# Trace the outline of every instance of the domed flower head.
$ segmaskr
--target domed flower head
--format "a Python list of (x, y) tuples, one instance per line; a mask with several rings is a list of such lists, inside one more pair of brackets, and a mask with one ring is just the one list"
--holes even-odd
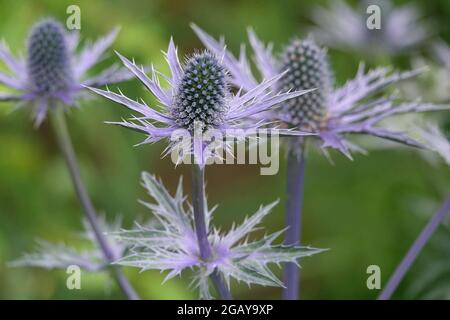
[(49, 109), (56, 107), (57, 102), (67, 106), (75, 106), (78, 98), (86, 85), (102, 85), (127, 80), (131, 75), (127, 70), (114, 65), (94, 77), (87, 77), (87, 72), (97, 63), (101, 60), (105, 50), (112, 44), (119, 30), (115, 29), (105, 37), (92, 44), (88, 45), (77, 55), (76, 48), (78, 44), (78, 34), (74, 32), (68, 33), (60, 23), (52, 19), (44, 19), (35, 24), (31, 30), (28, 40), (26, 58), (14, 57), (5, 43), (0, 43), (0, 58), (10, 70), (11, 74), (0, 73), (0, 83), (20, 93), (0, 94), (0, 101), (19, 101), (23, 103), (19, 106), (30, 105), (34, 108), (33, 112), (36, 126), (40, 125), (45, 118)]
[[(144, 133), (147, 137), (143, 143), (150, 143), (164, 139), (171, 139), (174, 132), (184, 132), (193, 140), (192, 147), (186, 152), (194, 155), (199, 164), (204, 164), (204, 141), (201, 134), (209, 130), (215, 130), (226, 135), (233, 135), (233, 129), (244, 129), (244, 136), (247, 129), (256, 129), (265, 123), (248, 120), (253, 116), (268, 110), (284, 101), (304, 94), (309, 90), (281, 92), (281, 90), (274, 91), (270, 90), (285, 73), (281, 72), (274, 75), (261, 83), (255, 83), (254, 87), (244, 93), (241, 89), (235, 94), (229, 89), (229, 71), (223, 63), (223, 54), (215, 54), (207, 51), (193, 54), (187, 58), (183, 66), (179, 61), (176, 48), (171, 38), (166, 56), (171, 72), (171, 76), (166, 76), (152, 68), (152, 76), (148, 77), (143, 70), (132, 61), (117, 53), (124, 64), (146, 87), (156, 98), (161, 106), (160, 111), (149, 107), (143, 102), (134, 101), (122, 94), (93, 88), (91, 90), (140, 114), (141, 116), (115, 123)], [(158, 76), (162, 76), (168, 83), (168, 89), (161, 87)], [(277, 133), (290, 133), (281, 128)], [(174, 143), (170, 143), (168, 150), (174, 148)], [(195, 149), (196, 144), (201, 146)]]
[[(447, 109), (449, 105), (436, 105), (419, 101), (399, 101), (395, 95), (384, 96), (379, 94), (381, 90), (400, 81), (411, 78), (417, 75), (422, 71), (393, 72), (388, 68), (379, 68), (366, 72), (363, 64), (361, 64), (354, 79), (350, 80), (341, 87), (335, 87), (326, 52), (311, 39), (302, 40), (294, 39), (284, 49), (279, 60), (272, 53), (272, 44), (266, 46), (259, 40), (254, 32), (250, 29), (248, 33), (250, 42), (255, 54), (255, 61), (258, 68), (264, 78), (268, 78), (281, 71), (287, 70), (286, 76), (274, 84), (273, 90), (292, 90), (318, 88), (316, 90), (283, 102), (279, 112), (265, 114), (266, 119), (278, 120), (290, 127), (303, 131), (310, 131), (317, 134), (313, 139), (321, 140), (321, 148), (325, 152), (328, 147), (336, 149), (351, 158), (351, 150), (361, 150), (359, 147), (347, 140), (346, 135), (351, 134), (364, 134), (398, 142), (415, 147), (426, 147), (405, 133), (384, 127), (380, 123), (389, 118), (402, 114)], [(242, 71), (237, 66), (243, 63), (234, 58), (231, 52), (227, 52), (225, 60), (229, 69), (235, 71), (231, 73), (235, 82), (246, 90), (252, 90), (255, 85), (254, 77)], [(193, 26), (195, 31), (206, 47), (213, 51), (218, 51), (223, 44), (217, 41), (197, 27)], [(241, 57), (246, 56), (241, 52)]]
[(416, 6), (412, 4), (408, 4), (395, 8), (391, 0), (382, 0), (361, 1), (357, 9), (354, 9), (344, 1), (332, 1), (330, 8), (316, 7), (312, 14), (312, 18), (317, 26), (312, 31), (319, 42), (330, 47), (355, 50), (369, 56), (381, 54), (399, 54), (404, 53), (416, 47), (425, 41), (431, 34), (431, 23), (425, 19)]

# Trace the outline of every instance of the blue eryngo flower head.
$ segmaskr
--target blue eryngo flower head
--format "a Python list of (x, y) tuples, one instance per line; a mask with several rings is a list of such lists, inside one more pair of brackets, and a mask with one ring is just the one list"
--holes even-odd
[(313, 130), (319, 128), (324, 120), (327, 112), (328, 101), (332, 87), (332, 77), (326, 53), (313, 41), (309, 39), (307, 40), (294, 40), (284, 49), (281, 59), (281, 70), (287, 70), (287, 74), (278, 82), (283, 91), (298, 90), (305, 88), (315, 88), (315, 90), (299, 97), (286, 101), (283, 105), (282, 113), (285, 114), (286, 122), (292, 125)]
[(216, 57), (208, 52), (205, 52), (200, 54), (196, 54), (187, 61), (184, 73), (176, 92), (173, 105), (170, 112), (177, 125), (192, 131), (194, 130), (194, 122), (199, 122), (205, 127), (218, 127), (224, 123), (226, 112), (226, 103), (225, 101), (227, 92), (226, 73), (223, 67), (219, 62)]
[(77, 100), (81, 97), (84, 90), (83, 86), (90, 85), (103, 85), (127, 80), (131, 75), (125, 68), (121, 68), (116, 65), (109, 67), (97, 76), (87, 77), (87, 73), (95, 64), (101, 60), (104, 53), (114, 40), (118, 32), (117, 28), (105, 37), (94, 43), (88, 45), (77, 54), (76, 50), (78, 43), (78, 32), (66, 32), (62, 24), (52, 19), (45, 19), (38, 22), (32, 27), (28, 40), (26, 58), (14, 57), (5, 43), (0, 43), (0, 58), (10, 70), (11, 74), (0, 73), (0, 83), (20, 93), (0, 94), (0, 101), (16, 101), (21, 102), (18, 106), (30, 105), (34, 107), (34, 117), (36, 126), (40, 125), (45, 118), (49, 109), (54, 108), (59, 104), (69, 107), (77, 105)]
[(168, 272), (164, 282), (180, 274), (185, 270), (190, 269), (195, 273), (194, 285), (199, 289), (201, 299), (212, 299), (208, 283), (208, 278), (211, 273), (217, 270), (228, 286), (231, 279), (248, 284), (254, 284), (266, 286), (283, 286), (282, 282), (273, 274), (267, 265), (288, 262), (298, 263), (299, 259), (318, 253), (324, 250), (308, 247), (277, 245), (273, 243), (283, 232), (277, 232), (253, 241), (248, 240), (249, 233), (259, 228), (262, 219), (269, 214), (275, 203), (262, 207), (253, 215), (249, 217), (240, 225), (233, 227), (229, 232), (221, 232), (210, 225), (214, 208), (206, 210), (206, 223), (209, 230), (208, 238), (213, 252), (209, 259), (204, 260), (200, 256), (193, 220), (192, 208), (185, 204), (181, 180), (174, 197), (169, 193), (162, 183), (153, 176), (147, 173), (142, 173), (143, 184), (156, 203), (144, 203), (157, 218), (146, 226), (138, 226), (133, 230), (126, 230), (112, 234), (127, 246), (131, 246), (130, 254), (118, 260), (117, 264), (139, 268), (143, 271), (154, 269)]
[(330, 47), (342, 49), (350, 49), (361, 53), (369, 57), (380, 55), (388, 55), (409, 53), (429, 38), (432, 33), (431, 21), (427, 20), (417, 7), (411, 3), (396, 8), (390, 0), (379, 0), (361, 1), (358, 8), (354, 9), (344, 1), (332, 1), (330, 8), (316, 7), (313, 11), (311, 17), (317, 26), (311, 30), (317, 40), (321, 43)]
[(66, 91), (70, 88), (73, 83), (73, 74), (69, 52), (65, 37), (65, 31), (60, 23), (48, 19), (40, 22), (34, 26), (28, 39), (27, 66), (28, 73), (33, 90), (38, 94), (47, 95), (51, 95)]
[[(31, 253), (26, 253), (20, 258), (11, 262), (9, 266), (16, 267), (35, 267), (47, 269), (60, 269), (65, 270), (70, 266), (77, 266), (86, 271), (91, 272), (107, 271), (110, 264), (110, 260), (106, 259), (104, 254), (99, 247), (94, 233), (90, 225), (87, 221), (83, 221), (85, 229), (81, 236), (90, 246), (82, 250), (78, 248), (67, 245), (63, 243), (53, 243), (42, 240), (37, 240), (35, 251)], [(114, 232), (121, 229), (121, 220), (119, 217), (111, 223), (107, 222), (103, 216), (99, 216), (99, 223), (102, 232)], [(122, 242), (120, 243), (111, 238), (109, 239), (110, 253), (114, 259), (120, 259), (125, 253), (127, 249)], [(76, 238), (80, 238), (79, 233)]]
[[(397, 72), (385, 67), (376, 69), (366, 72), (363, 63), (359, 66), (356, 76), (340, 87), (333, 86), (332, 76), (328, 64), (325, 51), (317, 47), (311, 39), (303, 40), (295, 40), (292, 44), (287, 46), (279, 59), (272, 54), (272, 45), (265, 45), (258, 38), (252, 29), (249, 29), (249, 41), (254, 51), (256, 66), (264, 78), (269, 78), (284, 68), (289, 68), (287, 72), (288, 76), (275, 83), (273, 90), (277, 90), (280, 86), (284, 89), (296, 89), (300, 86), (312, 86), (318, 89), (297, 98), (282, 102), (282, 112), (265, 113), (264, 117), (273, 121), (277, 120), (303, 131), (311, 130), (318, 135), (310, 137), (321, 144), (321, 148), (325, 153), (327, 148), (336, 149), (351, 158), (351, 151), (361, 151), (360, 147), (347, 140), (346, 136), (350, 134), (364, 134), (390, 140), (412, 146), (425, 148), (426, 146), (412, 138), (408, 133), (384, 127), (382, 123), (387, 119), (403, 114), (448, 109), (450, 105), (439, 105), (421, 102), (420, 99), (413, 101), (400, 100), (396, 94), (382, 95), (382, 89), (418, 75), (423, 70)], [(232, 81), (245, 91), (252, 91), (255, 85), (255, 77), (246, 70), (238, 67), (246, 64), (245, 51), (241, 51), (239, 61), (231, 53), (226, 51), (226, 66), (231, 72)], [(194, 30), (207, 48), (217, 53), (222, 44), (194, 25)], [(299, 149), (294, 143), (291, 147)], [(309, 87), (304, 87), (301, 89), (312, 89)]]
[[(143, 143), (151, 143), (164, 139), (170, 139), (174, 134), (184, 130), (194, 141), (194, 148), (189, 152), (195, 155), (195, 159), (202, 165), (206, 160), (201, 153), (203, 147), (195, 148), (195, 144), (203, 144), (202, 136), (196, 139), (195, 128), (199, 128), (200, 132), (210, 129), (225, 136), (235, 129), (252, 130), (265, 124), (251, 120), (253, 116), (260, 114), (289, 99), (294, 98), (307, 92), (309, 90), (284, 92), (270, 90), (285, 73), (278, 73), (260, 83), (256, 83), (248, 92), (239, 91), (235, 93), (229, 90), (230, 78), (228, 69), (224, 66), (223, 55), (219, 53), (204, 52), (195, 54), (187, 58), (183, 66), (179, 61), (176, 47), (171, 39), (165, 56), (171, 70), (171, 76), (164, 75), (153, 68), (151, 77), (147, 76), (143, 69), (138, 67), (134, 62), (118, 54), (124, 64), (147, 88), (156, 98), (161, 106), (161, 111), (150, 108), (145, 104), (131, 99), (122, 94), (93, 88), (91, 90), (140, 114), (140, 116), (116, 124), (144, 133), (148, 136)], [(168, 83), (168, 89), (161, 86), (159, 79), (160, 74)], [(171, 151), (175, 146), (172, 142), (168, 147), (167, 152)]]

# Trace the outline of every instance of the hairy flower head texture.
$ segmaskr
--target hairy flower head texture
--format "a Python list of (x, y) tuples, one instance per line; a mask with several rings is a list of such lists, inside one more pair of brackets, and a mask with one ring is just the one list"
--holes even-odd
[[(206, 52), (196, 53), (186, 58), (186, 62), (182, 65), (179, 60), (176, 47), (171, 39), (165, 56), (170, 68), (171, 76), (164, 75), (152, 66), (152, 77), (147, 76), (144, 70), (128, 59), (117, 53), (123, 63), (146, 87), (156, 98), (161, 106), (160, 111), (148, 106), (143, 100), (139, 102), (131, 99), (122, 94), (90, 87), (92, 91), (124, 106), (141, 115), (128, 120), (113, 123), (144, 133), (147, 137), (142, 143), (151, 143), (164, 139), (170, 139), (175, 131), (186, 130), (194, 140), (193, 128), (197, 126), (203, 130), (214, 129), (229, 135), (231, 129), (257, 129), (265, 123), (248, 120), (253, 116), (264, 112), (289, 99), (294, 98), (306, 93), (311, 90), (280, 92), (276, 89), (271, 89), (286, 73), (277, 73), (261, 83), (256, 83), (252, 89), (245, 92), (240, 91), (233, 93), (229, 88), (230, 81), (229, 72), (223, 60), (223, 54), (219, 53)], [(200, 165), (205, 163), (202, 153), (203, 148), (199, 148), (199, 152), (191, 150)], [(163, 87), (160, 83), (159, 76), (167, 80), (169, 88)], [(170, 143), (166, 151), (172, 151), (175, 143)], [(277, 133), (288, 134), (290, 131), (279, 129)], [(200, 137), (199, 144), (204, 144)]]
[(183, 193), (181, 179), (174, 197), (169, 193), (162, 183), (153, 176), (147, 173), (142, 173), (143, 185), (157, 203), (144, 203), (156, 217), (156, 221), (149, 223), (147, 227), (138, 225), (135, 229), (113, 233), (117, 240), (123, 242), (126, 246), (131, 247), (129, 255), (119, 259), (116, 263), (125, 266), (139, 267), (142, 271), (155, 269), (168, 272), (164, 282), (180, 274), (185, 270), (192, 269), (195, 275), (193, 285), (199, 289), (200, 297), (204, 299), (212, 299), (208, 278), (216, 269), (229, 287), (232, 278), (240, 282), (269, 286), (283, 286), (282, 282), (273, 274), (267, 265), (288, 262), (298, 263), (300, 258), (321, 252), (324, 250), (307, 247), (277, 245), (273, 243), (283, 232), (277, 232), (263, 237), (257, 240), (249, 241), (248, 237), (259, 225), (262, 219), (269, 214), (275, 203), (262, 207), (253, 215), (247, 218), (241, 225), (232, 227), (231, 231), (223, 232), (211, 226), (212, 215), (215, 208), (210, 209), (206, 208), (206, 225), (210, 231), (208, 236), (213, 252), (210, 258), (206, 261), (201, 258), (195, 233), (192, 208), (186, 205)]
[(77, 105), (77, 100), (84, 90), (83, 86), (90, 85), (102, 85), (119, 82), (129, 79), (131, 75), (125, 68), (121, 68), (116, 65), (111, 66), (98, 75), (91, 77), (87, 77), (87, 72), (102, 59), (104, 53), (114, 40), (119, 30), (115, 28), (111, 33), (92, 44), (88, 44), (79, 54), (75, 51), (79, 43), (78, 33), (74, 31), (70, 32), (66, 31), (61, 23), (53, 19), (47, 18), (38, 22), (32, 27), (28, 40), (26, 57), (14, 57), (5, 43), (0, 43), (0, 58), (10, 70), (11, 74), (0, 73), (0, 84), (20, 93), (6, 93), (0, 95), (0, 101), (14, 101), (21, 102), (18, 107), (30, 105), (34, 108), (33, 114), (36, 126), (40, 125), (46, 117), (48, 110), (60, 104), (71, 107)]
[(317, 6), (310, 15), (317, 26), (311, 30), (313, 35), (320, 43), (334, 48), (349, 49), (360, 52), (370, 57), (382, 54), (390, 55), (407, 53), (425, 41), (432, 34), (430, 21), (428, 21), (414, 4), (406, 4), (396, 8), (391, 0), (381, 0), (361, 1), (355, 10), (343, 0), (334, 0), (328, 8)]
[[(321, 150), (327, 154), (327, 148), (337, 149), (351, 159), (351, 151), (363, 151), (360, 147), (347, 140), (346, 136), (350, 134), (360, 134), (373, 136), (397, 142), (411, 146), (423, 148), (427, 147), (414, 139), (406, 132), (385, 128), (382, 124), (384, 120), (403, 114), (449, 109), (449, 105), (440, 105), (422, 102), (421, 100), (409, 101), (400, 100), (396, 94), (385, 95), (381, 94), (384, 88), (419, 75), (423, 70), (399, 72), (393, 72), (390, 68), (382, 67), (366, 72), (364, 64), (360, 64), (355, 78), (348, 81), (341, 87), (333, 86), (332, 76), (328, 66), (326, 55), (323, 49), (319, 49), (312, 39), (302, 40), (294, 40), (295, 46), (287, 46), (285, 51), (279, 59), (272, 53), (272, 44), (266, 45), (260, 41), (253, 30), (248, 29), (249, 40), (254, 52), (254, 58), (257, 67), (263, 78), (269, 78), (284, 68), (289, 67), (287, 72), (288, 76), (274, 84), (274, 90), (281, 85), (285, 89), (289, 88), (295, 89), (302, 85), (317, 86), (317, 93), (313, 96), (311, 92), (299, 98), (291, 99), (282, 103), (282, 112), (263, 114), (266, 120), (279, 121), (302, 131), (310, 130), (318, 135), (310, 137), (321, 144)], [(234, 83), (245, 91), (252, 91), (255, 85), (255, 77), (245, 69), (238, 66), (247, 65), (245, 49), (241, 49), (240, 60), (236, 59), (231, 52), (224, 53), (226, 66), (230, 71)], [(220, 52), (223, 43), (217, 41), (197, 26), (193, 25), (193, 29), (207, 48), (214, 52)], [(295, 144), (291, 147), (299, 149)], [(305, 86), (303, 89), (312, 89)]]

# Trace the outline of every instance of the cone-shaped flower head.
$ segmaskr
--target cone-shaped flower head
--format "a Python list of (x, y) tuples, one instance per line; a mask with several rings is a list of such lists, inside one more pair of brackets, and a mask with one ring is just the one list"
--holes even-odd
[(304, 88), (315, 88), (316, 90), (285, 102), (281, 112), (285, 114), (286, 122), (294, 126), (310, 129), (315, 129), (319, 127), (326, 115), (329, 96), (331, 90), (332, 82), (331, 74), (326, 54), (320, 47), (315, 44), (313, 40), (294, 40), (283, 50), (281, 62), (282, 63), (281, 70), (288, 70), (286, 76), (279, 81), (280, 86), (283, 91), (296, 90), (300, 90)]
[(11, 93), (4, 94), (0, 93), (0, 101), (19, 101), (18, 106), (31, 106), (34, 110), (33, 114), (36, 126), (40, 125), (45, 118), (48, 110), (54, 107), (59, 103), (68, 106), (76, 106), (85, 85), (105, 85), (130, 79), (130, 73), (125, 69), (114, 65), (92, 78), (86, 78), (86, 72), (102, 59), (104, 52), (113, 42), (118, 32), (117, 28), (100, 40), (83, 48), (79, 54), (75, 51), (78, 44), (78, 35), (76, 31), (67, 32), (62, 24), (53, 19), (46, 18), (36, 23), (32, 28), (28, 39), (26, 59), (19, 57), (14, 57), (5, 43), (0, 43), (0, 58), (12, 74), (7, 74), (0, 71), (0, 84), (20, 92), (17, 94)]
[(28, 42), (28, 54), (27, 67), (29, 76), (32, 84), (37, 92), (45, 94), (52, 94), (62, 90), (67, 90), (73, 82), (73, 77), (70, 59), (63, 27), (59, 22), (51, 19), (46, 19), (36, 24), (31, 31)]
[(205, 129), (212, 127), (216, 127), (223, 123), (226, 110), (225, 99), (227, 90), (226, 83), (226, 74), (224, 69), (220, 64), (216, 57), (207, 52), (195, 55), (187, 61), (184, 74), (178, 87), (171, 113), (177, 124), (191, 131), (194, 129), (194, 122), (201, 123)]
[[(183, 131), (183, 135), (199, 147), (188, 150), (184, 148), (185, 154), (193, 154), (200, 164), (207, 160), (208, 156), (202, 153), (205, 146), (203, 137), (197, 137), (196, 133), (202, 133), (210, 129), (214, 129), (214, 133), (231, 138), (244, 138), (256, 131), (264, 122), (255, 123), (252, 117), (279, 105), (287, 100), (304, 94), (310, 90), (282, 92), (278, 89), (273, 91), (269, 88), (274, 87), (276, 82), (285, 75), (285, 72), (278, 73), (260, 83), (256, 83), (252, 90), (245, 92), (239, 91), (235, 94), (228, 89), (230, 80), (229, 70), (224, 67), (223, 55), (209, 52), (198, 53), (186, 59), (184, 64), (180, 64), (175, 45), (171, 39), (166, 54), (166, 58), (170, 68), (171, 76), (164, 75), (153, 68), (151, 77), (147, 76), (144, 70), (128, 59), (118, 54), (124, 64), (149, 90), (156, 98), (162, 107), (160, 111), (149, 107), (143, 102), (133, 100), (120, 93), (115, 93), (90, 87), (91, 90), (140, 114), (140, 116), (131, 118), (131, 120), (114, 123), (146, 134), (147, 137), (143, 143), (152, 143), (166, 138), (171, 141), (166, 151), (166, 155), (177, 146), (177, 140), (172, 138)], [(169, 88), (162, 87), (159, 80), (159, 76), (168, 81)], [(279, 134), (291, 134), (291, 130), (273, 129)], [(295, 135), (304, 135), (300, 131)]]
[[(346, 135), (353, 134), (365, 134), (417, 147), (427, 147), (413, 138), (408, 133), (393, 129), (381, 124), (385, 120), (401, 114), (449, 109), (449, 105), (438, 105), (419, 101), (400, 101), (396, 94), (382, 95), (382, 89), (418, 75), (422, 70), (394, 72), (389, 68), (383, 67), (366, 72), (363, 63), (359, 68), (355, 77), (339, 87), (335, 87), (325, 51), (317, 46), (311, 39), (293, 41), (284, 51), (279, 58), (272, 53), (273, 44), (263, 44), (252, 29), (248, 29), (249, 41), (254, 52), (254, 61), (263, 78), (270, 78), (281, 70), (288, 70), (286, 76), (278, 80), (271, 89), (275, 91), (282, 89), (317, 89), (303, 95), (282, 102), (282, 111), (263, 113), (263, 119), (275, 121), (280, 121), (304, 131), (311, 131), (317, 134), (313, 139), (321, 143), (320, 147), (325, 153), (327, 148), (335, 148), (351, 158), (351, 151), (362, 151), (359, 147), (347, 140)], [(230, 72), (231, 82), (244, 91), (254, 91), (256, 77), (251, 72), (243, 45), (238, 60), (230, 51), (222, 52), (224, 41), (218, 41), (196, 26), (192, 27), (206, 47), (213, 52), (224, 55), (225, 66)], [(297, 145), (293, 144), (294, 148), (300, 149)]]

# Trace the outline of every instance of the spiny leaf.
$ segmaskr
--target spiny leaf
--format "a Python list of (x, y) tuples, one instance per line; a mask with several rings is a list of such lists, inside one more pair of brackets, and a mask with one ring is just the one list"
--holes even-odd
[[(182, 203), (185, 198), (181, 197), (182, 192), (181, 183), (179, 186), (175, 197), (172, 197), (162, 183), (156, 179), (156, 177), (145, 172), (142, 172), (142, 180), (145, 187), (148, 191), (150, 195), (154, 198), (163, 211), (159, 212), (165, 218), (179, 227), (183, 230), (188, 230), (192, 229), (191, 221), (189, 219), (188, 214), (184, 211)], [(153, 207), (154, 210), (157, 207)]]
[(231, 277), (235, 279), (239, 282), (241, 281), (249, 285), (254, 284), (265, 286), (278, 286), (278, 283), (273, 281), (270, 277), (255, 270), (244, 264), (240, 263), (230, 264), (219, 266), (219, 270), (227, 277)]
[(147, 246), (158, 245), (169, 242), (172, 238), (165, 231), (153, 229), (151, 230), (139, 229), (137, 230), (126, 230), (114, 232), (108, 234), (112, 236), (123, 243), (130, 245), (143, 245)]
[(71, 265), (76, 265), (88, 271), (99, 271), (108, 263), (103, 260), (100, 252), (96, 251), (81, 251), (79, 252), (74, 249), (63, 244), (54, 244), (43, 241), (38, 241), (38, 245), (36, 251), (32, 253), (25, 254), (20, 258), (10, 263), (10, 266), (15, 267), (38, 267), (48, 269), (65, 269)]
[(277, 201), (265, 206), (261, 207), (256, 213), (249, 217), (245, 219), (245, 221), (239, 226), (229, 232), (225, 237), (224, 242), (231, 246), (243, 238), (248, 234), (252, 232), (256, 226), (260, 223), (263, 218), (269, 214), (271, 210), (279, 201)]
[(326, 249), (319, 249), (310, 247), (298, 246), (275, 245), (269, 246), (265, 246), (258, 248), (255, 244), (251, 244), (244, 246), (242, 246), (234, 250), (235, 253), (244, 253), (248, 254), (247, 258), (252, 260), (256, 260), (262, 263), (273, 263), (292, 262), (304, 257), (313, 255), (328, 250)]

